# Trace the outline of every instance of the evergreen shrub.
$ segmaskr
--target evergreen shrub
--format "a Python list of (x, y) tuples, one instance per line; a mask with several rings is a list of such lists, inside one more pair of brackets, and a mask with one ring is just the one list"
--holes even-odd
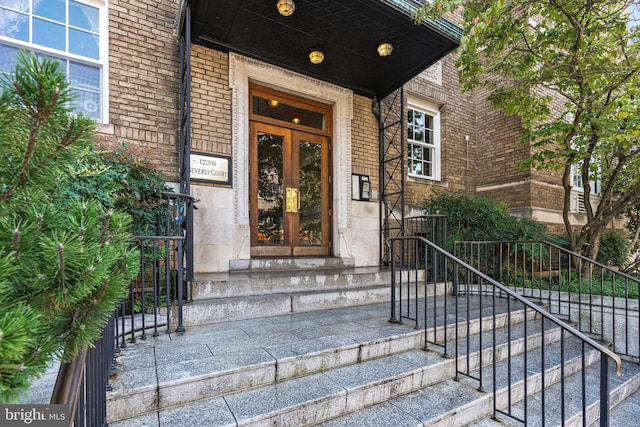
[(23, 50), (18, 56), (15, 73), (3, 77), (0, 99), (0, 402), (14, 401), (20, 392), (45, 371), (51, 361), (58, 357), (66, 363), (99, 338), (107, 321), (117, 304), (126, 295), (126, 286), (139, 270), (139, 254), (132, 243), (130, 215), (117, 210), (107, 209), (97, 200), (67, 197), (67, 191), (60, 191), (67, 181), (68, 172), (82, 160), (84, 154), (93, 144), (95, 124), (91, 118), (73, 112), (70, 108), (71, 92), (59, 62), (45, 57), (41, 59)]

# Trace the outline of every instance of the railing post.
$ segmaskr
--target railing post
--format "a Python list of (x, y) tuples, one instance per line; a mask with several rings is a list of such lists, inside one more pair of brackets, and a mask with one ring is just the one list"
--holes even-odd
[(390, 260), (391, 268), (391, 316), (389, 321), (394, 323), (398, 323), (396, 315), (396, 288), (395, 265), (395, 246), (392, 241), (391, 243), (387, 243), (390, 247), (390, 252), (391, 256)]
[(183, 284), (183, 240), (177, 240), (177, 247), (178, 251), (177, 258), (178, 263), (177, 268), (177, 275), (178, 297), (178, 325), (175, 332), (185, 332), (185, 329), (183, 325), (183, 299), (184, 295)]
[(609, 419), (610, 395), (610, 389), (609, 391), (610, 383), (609, 357), (601, 352), (600, 369), (600, 427), (609, 427), (610, 420)]

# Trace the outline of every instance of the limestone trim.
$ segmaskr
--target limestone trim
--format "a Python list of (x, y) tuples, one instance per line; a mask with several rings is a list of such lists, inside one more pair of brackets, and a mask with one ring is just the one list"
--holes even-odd
[(481, 186), (477, 187), (476, 191), (479, 192), (493, 191), (502, 189), (515, 187), (529, 184), (534, 183), (538, 185), (544, 186), (555, 189), (562, 189), (563, 187), (558, 184), (548, 183), (543, 181), (533, 180), (520, 180), (502, 184), (490, 185)]

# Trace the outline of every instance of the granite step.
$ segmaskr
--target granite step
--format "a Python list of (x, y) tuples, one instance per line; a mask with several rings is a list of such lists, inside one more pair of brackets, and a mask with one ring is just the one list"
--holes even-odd
[(377, 267), (363, 268), (319, 269), (302, 269), (291, 271), (255, 271), (224, 273), (196, 274), (192, 294), (193, 300), (269, 294), (296, 293), (324, 290), (349, 289), (356, 289), (360, 287), (383, 286), (388, 286), (391, 281), (391, 275), (390, 270)]
[[(313, 270), (241, 272), (219, 274), (197, 275), (189, 293), (190, 302), (183, 305), (183, 323), (185, 327), (303, 312), (323, 310), (343, 307), (360, 306), (388, 302), (391, 298), (390, 284), (392, 275), (388, 269), (372, 268), (327, 269)], [(438, 296), (449, 290), (450, 286), (436, 286)], [(424, 288), (420, 287), (419, 296), (425, 292)], [(434, 290), (432, 284), (428, 290)]]
[[(390, 399), (380, 404), (371, 406), (316, 425), (323, 427), (350, 427), (356, 425), (362, 427), (387, 426), (411, 427), (428, 426), (464, 426), (483, 427), (506, 426), (523, 426), (521, 422), (500, 414), (494, 420), (493, 415), (493, 384), (489, 375), (485, 375), (486, 380), (481, 390), (476, 380), (462, 376), (457, 380), (449, 379), (423, 389)], [(499, 360), (496, 366), (498, 377), (496, 382), (497, 394), (497, 408), (505, 410), (509, 401), (518, 402), (512, 412), (516, 415), (523, 416), (518, 412), (522, 406), (523, 376), (518, 377), (520, 371), (513, 366), (524, 366), (524, 356), (520, 354), (512, 358), (512, 389), (507, 388), (507, 360)], [(558, 380), (561, 367), (560, 363), (546, 365), (545, 373), (547, 401), (547, 425), (561, 425), (558, 406), (555, 402), (559, 402), (557, 391), (561, 388)], [(581, 379), (582, 359), (580, 352), (580, 345), (575, 339), (570, 347), (565, 343), (566, 357), (563, 371), (569, 376), (566, 381), (565, 396), (572, 396), (579, 380)], [(623, 376), (612, 380), (612, 403), (637, 386), (639, 367), (635, 364), (628, 365)], [(540, 414), (540, 407), (535, 404), (541, 393), (535, 389), (540, 388), (542, 373), (532, 374), (537, 368), (528, 364), (528, 393), (534, 393), (527, 401), (533, 414)], [(598, 355), (596, 351), (586, 352), (585, 362), (588, 377), (599, 374)], [(567, 425), (581, 425), (576, 414), (579, 408), (573, 407), (567, 409), (568, 416)], [(546, 352), (553, 353), (561, 347), (559, 342), (546, 344)], [(540, 349), (530, 349), (529, 362), (540, 356)], [(542, 425), (532, 416), (528, 421), (527, 426)], [(590, 398), (590, 405), (598, 405), (594, 398)], [(494, 369), (487, 364), (483, 370)], [(634, 425), (613, 423), (611, 425)], [(628, 408), (634, 409), (632, 403)]]
[(361, 287), (334, 289), (328, 288), (321, 291), (293, 292), (285, 293), (270, 293), (231, 297), (201, 298), (183, 306), (183, 323), (185, 327), (240, 320), (282, 315), (286, 314), (371, 304), (390, 302), (389, 284), (381, 284)]
[(612, 408), (610, 416), (610, 426), (631, 426), (638, 423), (640, 416), (640, 375), (636, 374), (630, 384), (630, 386), (625, 389), (620, 388), (620, 401)]
[[(431, 383), (453, 377), (454, 359), (441, 358), (441, 351), (423, 352), (424, 329), (415, 330), (409, 325), (388, 324), (383, 316), (367, 317), (366, 307), (352, 308), (336, 311), (338, 318), (327, 317), (327, 312), (305, 314), (308, 329), (301, 318), (294, 315), (228, 323), (246, 331), (253, 329), (262, 333), (248, 341), (245, 335), (232, 327), (226, 328), (221, 324), (205, 333), (194, 331), (199, 337), (199, 344), (177, 345), (179, 341), (154, 344), (153, 358), (145, 348), (126, 350), (123, 367), (109, 395), (109, 420), (114, 421), (135, 417), (133, 421), (121, 421), (124, 427), (129, 422), (144, 422), (138, 418), (146, 412), (158, 411), (157, 416), (173, 419), (203, 407), (236, 408), (232, 416), (250, 423), (272, 422), (286, 418), (295, 425), (307, 418), (331, 416), (365, 405), (370, 405), (400, 392), (405, 393), (427, 386), (426, 379)], [(290, 392), (293, 404), (269, 411), (263, 408), (258, 413), (243, 409), (243, 402), (256, 402), (258, 398), (285, 402)], [(446, 335), (451, 339), (455, 334), (456, 326), (450, 325), (446, 330), (441, 326), (427, 333), (441, 340)], [(518, 326), (512, 326), (511, 347), (514, 353), (524, 340), (516, 340)], [(289, 390), (307, 390), (314, 397), (309, 400)], [(167, 362), (182, 354), (190, 360), (172, 364)], [(493, 322), (485, 321), (481, 326), (487, 334), (493, 327)], [(293, 337), (282, 327), (287, 324), (296, 326)], [(536, 333), (529, 333), (529, 345), (536, 345)], [(480, 338), (475, 335), (464, 341), (470, 346)], [(522, 321), (523, 316), (513, 312), (511, 321)], [(144, 368), (155, 364), (156, 377)], [(386, 305), (374, 305), (370, 309), (386, 311)], [(314, 317), (325, 325), (313, 328)], [(216, 343), (225, 342), (231, 350), (226, 351)], [(498, 316), (497, 324), (504, 323), (507, 315)], [(491, 354), (483, 354), (484, 364), (491, 360)], [(477, 318), (470, 330), (481, 328)], [(506, 354), (507, 344), (503, 344), (499, 354)], [(479, 315), (475, 310), (468, 310), (470, 317)], [(348, 400), (343, 390), (352, 390)], [(466, 336), (458, 327), (458, 338)], [(345, 324), (339, 320), (342, 315), (347, 315)], [(223, 406), (218, 399), (224, 399), (228, 404)], [(503, 334), (503, 342), (507, 342), (508, 336)], [(372, 375), (375, 377), (356, 385)], [(472, 365), (479, 359), (475, 355)], [(339, 381), (352, 381), (351, 385)], [(360, 395), (373, 397), (354, 398)], [(358, 310), (362, 320), (357, 320)]]

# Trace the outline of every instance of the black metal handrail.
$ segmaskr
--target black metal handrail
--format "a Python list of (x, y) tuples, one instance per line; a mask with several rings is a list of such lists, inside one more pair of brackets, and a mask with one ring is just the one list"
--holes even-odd
[[(553, 416), (561, 418), (559, 424), (565, 425), (569, 403), (566, 390), (573, 379), (572, 374), (583, 371), (578, 380), (579, 397), (581, 401), (580, 413), (586, 426), (590, 404), (586, 389), (595, 387), (590, 378), (588, 387), (585, 371), (599, 357), (600, 363), (598, 376), (600, 426), (609, 426), (610, 359), (615, 362), (616, 373), (620, 371), (621, 359), (615, 353), (564, 322), (526, 298), (419, 235), (387, 239), (392, 256), (391, 321), (398, 322), (408, 319), (415, 322), (416, 328), (424, 321), (425, 350), (429, 344), (442, 347), (446, 356), (453, 351), (456, 363), (456, 380), (465, 377), (477, 381), (480, 390), (485, 390), (490, 383), (493, 394), (493, 415), (500, 413), (529, 425), (537, 415), (544, 426)], [(556, 415), (544, 405), (534, 408), (534, 394), (542, 393), (542, 402), (549, 398), (548, 385), (559, 384), (560, 391), (557, 398), (560, 403), (561, 413)], [(500, 342), (498, 329), (505, 331), (506, 337)], [(437, 318), (443, 319), (444, 326), (436, 328)], [(504, 313), (498, 313), (499, 301), (504, 307)], [(498, 370), (498, 360), (507, 366)], [(520, 338), (514, 333), (518, 328), (522, 329)], [(539, 372), (531, 373), (537, 363)], [(476, 338), (471, 338), (473, 332), (479, 332)], [(449, 302), (452, 293), (456, 298)], [(577, 346), (574, 355), (570, 350)]]
[(454, 242), (454, 255), (487, 274), (525, 297), (543, 299), (550, 312), (576, 323), (576, 329), (610, 343), (613, 351), (622, 356), (640, 361), (640, 319), (639, 315), (640, 301), (640, 279), (619, 271), (548, 241), (485, 241), (475, 242)]
[(107, 426), (106, 392), (109, 388), (108, 379), (114, 368), (114, 361), (117, 348), (116, 344), (117, 338), (115, 334), (116, 316), (114, 311), (103, 332), (102, 337), (95, 341), (93, 348), (85, 349), (69, 363), (61, 363), (50, 401), (51, 404), (63, 404), (67, 406), (70, 426)]
[(193, 210), (197, 208), (195, 205), (199, 200), (188, 194), (184, 194), (176, 192), (163, 192), (162, 195), (166, 203), (165, 216), (159, 220), (158, 235), (173, 236), (179, 236), (184, 237), (183, 251), (184, 261), (184, 268), (187, 281), (192, 282), (193, 280), (194, 261), (193, 256)]
[(182, 308), (189, 293), (187, 289), (188, 282), (184, 280), (183, 255), (184, 237), (166, 236), (137, 236), (141, 257), (141, 268), (139, 276), (130, 282), (128, 295), (114, 312), (103, 332), (102, 337), (94, 343), (94, 347), (84, 351), (70, 362), (61, 364), (59, 370), (50, 403), (67, 405), (71, 415), (70, 425), (81, 426), (107, 426), (106, 393), (109, 389), (108, 380), (114, 369), (115, 354), (130, 343), (136, 343), (136, 337), (146, 339), (148, 330), (153, 330), (153, 336), (158, 336), (160, 328), (165, 327), (166, 334), (172, 331), (173, 317), (177, 317), (176, 332), (184, 332)]

